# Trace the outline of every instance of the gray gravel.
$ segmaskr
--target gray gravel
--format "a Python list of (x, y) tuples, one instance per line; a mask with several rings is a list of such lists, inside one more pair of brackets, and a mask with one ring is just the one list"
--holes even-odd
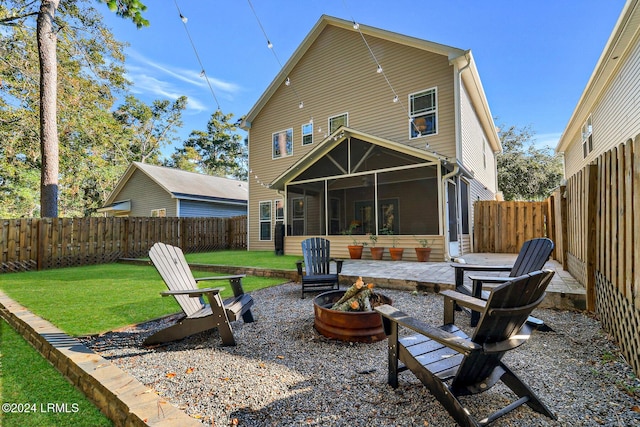
[[(87, 339), (86, 344), (193, 417), (213, 426), (455, 426), (453, 419), (409, 371), (400, 375), (400, 387), (394, 390), (387, 385), (386, 340), (371, 344), (333, 341), (320, 336), (313, 327), (313, 295), (301, 300), (299, 285), (289, 283), (253, 292), (255, 323), (245, 324), (241, 321), (233, 323), (237, 347), (222, 347), (217, 331), (206, 332), (166, 346), (148, 349), (140, 345), (143, 339), (162, 325), (163, 321), (151, 322)], [(617, 347), (601, 329), (597, 320), (581, 313), (537, 309), (534, 314), (545, 321), (552, 331), (537, 331), (525, 345), (507, 354), (504, 360), (541, 398), (557, 415), (558, 421), (551, 420), (523, 406), (495, 422), (495, 426), (640, 426), (640, 382), (621, 356)], [(393, 305), (425, 321), (438, 325), (442, 323), (442, 298), (437, 295), (394, 290), (377, 289), (394, 300)], [(505, 387), (499, 385), (482, 394), (463, 398), (463, 402), (475, 416), (486, 415), (503, 406), (514, 397)], [(457, 323), (462, 327), (469, 324), (467, 314), (458, 314)]]

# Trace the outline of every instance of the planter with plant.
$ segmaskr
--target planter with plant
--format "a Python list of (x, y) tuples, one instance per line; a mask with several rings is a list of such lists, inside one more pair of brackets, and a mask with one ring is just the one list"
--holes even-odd
[(389, 250), (391, 258), (393, 261), (397, 261), (402, 260), (404, 249), (405, 248), (400, 248), (396, 247), (398, 240), (398, 239), (397, 235), (393, 235), (392, 238), (392, 246)]
[(361, 259), (363, 250), (363, 247), (367, 245), (366, 242), (359, 242), (355, 237), (353, 233), (355, 229), (356, 229), (358, 225), (354, 223), (352, 223), (347, 230), (344, 231), (343, 234), (348, 235), (352, 238), (352, 244), (348, 245), (348, 249), (349, 253), (351, 259)]
[(370, 248), (372, 259), (377, 260), (381, 260), (383, 256), (384, 251), (384, 247), (377, 247), (376, 245), (378, 238), (378, 236), (374, 234), (370, 234), (369, 237), (372, 246)]
[(428, 239), (420, 238), (416, 238), (416, 240), (420, 246), (415, 248), (416, 255), (419, 262), (428, 262), (432, 248), (430, 246), (430, 242)]

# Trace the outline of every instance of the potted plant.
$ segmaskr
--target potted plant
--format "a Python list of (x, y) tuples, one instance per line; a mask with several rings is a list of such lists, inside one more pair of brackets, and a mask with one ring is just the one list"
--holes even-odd
[(361, 259), (364, 245), (365, 247), (366, 243), (362, 242), (358, 242), (356, 238), (353, 235), (354, 230), (359, 226), (355, 223), (351, 223), (348, 229), (343, 232), (343, 234), (348, 235), (352, 237), (352, 244), (348, 246), (349, 254), (351, 259)]
[(420, 238), (416, 238), (416, 240), (420, 246), (415, 248), (416, 255), (419, 262), (428, 262), (432, 248), (429, 245), (430, 241), (428, 239)]
[(400, 248), (396, 247), (398, 239), (397, 235), (393, 235), (392, 238), (392, 246), (389, 250), (391, 258), (393, 261), (397, 261), (402, 260), (404, 248)]
[(370, 249), (371, 253), (372, 259), (377, 260), (381, 260), (383, 256), (384, 251), (384, 247), (377, 247), (376, 245), (378, 238), (378, 236), (374, 234), (370, 234), (369, 237), (370, 240), (372, 245)]

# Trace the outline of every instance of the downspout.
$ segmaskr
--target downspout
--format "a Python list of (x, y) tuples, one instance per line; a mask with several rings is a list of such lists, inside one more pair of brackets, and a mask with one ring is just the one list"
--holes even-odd
[(454, 118), (455, 122), (456, 154), (456, 159), (462, 160), (462, 129), (461, 106), (461, 74), (471, 65), (471, 59), (468, 57), (469, 51), (466, 51), (463, 55), (467, 62), (463, 67), (458, 69), (457, 61), (453, 63), (456, 70), (454, 74), (454, 102), (455, 114)]
[[(458, 162), (454, 162), (453, 170), (449, 173), (442, 176), (442, 188), (443, 202), (445, 197), (448, 197), (447, 187), (447, 183), (448, 179), (459, 174), (459, 167), (457, 163)], [(446, 231), (444, 234), (444, 254), (445, 260), (450, 260), (449, 245), (449, 240), (448, 225), (445, 227)], [(448, 224), (448, 214), (447, 204), (442, 203), (442, 224)]]

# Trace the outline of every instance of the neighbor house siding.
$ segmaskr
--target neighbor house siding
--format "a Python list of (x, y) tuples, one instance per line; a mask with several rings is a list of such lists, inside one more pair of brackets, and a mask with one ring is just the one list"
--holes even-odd
[(571, 142), (565, 153), (565, 175), (570, 177), (594, 160), (601, 154), (637, 135), (640, 131), (640, 40), (637, 39), (629, 54), (621, 65), (618, 72), (601, 96), (593, 111), (584, 111), (584, 121), (590, 113), (592, 117), (593, 135), (593, 150), (585, 159), (583, 156), (581, 132), (581, 126), (576, 126), (577, 130), (571, 138)]
[(230, 217), (246, 215), (246, 206), (237, 206), (220, 203), (189, 200), (180, 200), (180, 217)]
[(462, 162), (465, 167), (473, 171), (475, 180), (482, 184), (484, 194), (488, 192), (492, 194), (491, 199), (497, 190), (495, 177), (496, 165), (496, 161), (494, 153), (489, 145), (487, 136), (484, 132), (476, 113), (471, 103), (464, 85), (461, 85), (461, 108)]
[[(176, 204), (176, 200), (171, 197), (166, 191), (144, 173), (139, 170), (135, 170), (129, 179), (127, 184), (118, 195), (117, 200), (131, 200), (131, 211), (129, 216), (136, 217), (146, 217), (151, 216), (151, 211), (155, 209), (166, 209), (166, 217), (177, 217)], [(140, 196), (144, 193), (144, 197)]]
[[(328, 132), (328, 117), (348, 112), (349, 127), (362, 132), (424, 149), (428, 142), (430, 149), (446, 156), (455, 157), (454, 83), (453, 68), (447, 57), (367, 35), (367, 41), (399, 97), (399, 102), (393, 103), (393, 93), (382, 75), (376, 72), (376, 65), (359, 33), (328, 25), (298, 62), (289, 75), (291, 86), (281, 85), (251, 123), (249, 140), (250, 164), (249, 242), (252, 249), (272, 249), (272, 243), (258, 241), (258, 201), (280, 198), (278, 194), (265, 186), (321, 142)], [(437, 135), (409, 140), (408, 103), (408, 94), (437, 87)], [(272, 133), (289, 128), (293, 128), (293, 156), (272, 159)], [(312, 117), (314, 125), (314, 144), (303, 146), (301, 142), (301, 125), (309, 122)], [(300, 100), (304, 102), (304, 108), (298, 108)]]

